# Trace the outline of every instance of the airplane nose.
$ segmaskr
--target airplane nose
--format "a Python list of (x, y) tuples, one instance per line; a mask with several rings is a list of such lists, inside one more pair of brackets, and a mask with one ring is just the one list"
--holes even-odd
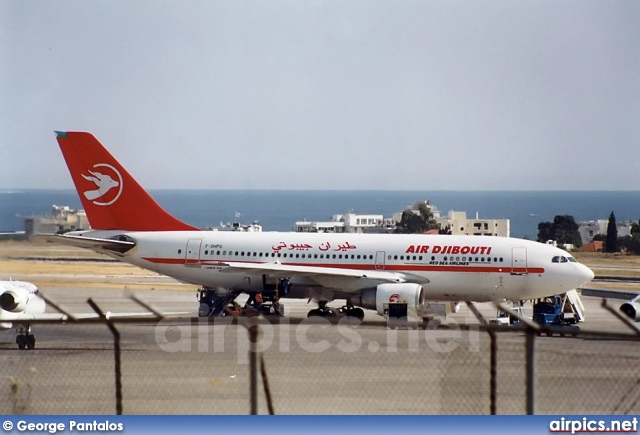
[(581, 279), (582, 277), (584, 283), (590, 282), (594, 277), (595, 276), (593, 271), (588, 267), (584, 265), (580, 264), (582, 270), (581, 271)]

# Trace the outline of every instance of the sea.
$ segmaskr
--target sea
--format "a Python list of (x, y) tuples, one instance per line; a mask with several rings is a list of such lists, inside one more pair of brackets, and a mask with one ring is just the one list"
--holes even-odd
[[(420, 200), (427, 200), (445, 216), (450, 210), (467, 212), (467, 218), (496, 219), (510, 219), (511, 237), (536, 239), (538, 223), (552, 221), (555, 215), (571, 215), (578, 221), (607, 219), (613, 210), (617, 221), (638, 221), (640, 217), (640, 191), (412, 191), (294, 190), (150, 190), (149, 192), (163, 208), (181, 220), (200, 228), (219, 226), (236, 221), (246, 225), (257, 220), (263, 227), (263, 231), (292, 231), (296, 221), (330, 221), (332, 215), (350, 212), (361, 214), (381, 214), (386, 218)], [(0, 190), (0, 232), (24, 231), (24, 218), (30, 216), (49, 216), (53, 205), (66, 206), (76, 209), (82, 208), (77, 192), (72, 190), (28, 189)]]

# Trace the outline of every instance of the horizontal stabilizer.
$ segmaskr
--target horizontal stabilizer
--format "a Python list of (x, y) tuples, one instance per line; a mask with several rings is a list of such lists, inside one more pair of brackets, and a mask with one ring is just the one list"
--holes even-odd
[(100, 252), (109, 252), (123, 254), (135, 247), (135, 242), (110, 239), (93, 238), (87, 237), (67, 235), (37, 235), (32, 238), (36, 240), (44, 240), (48, 242), (69, 245), (89, 249)]

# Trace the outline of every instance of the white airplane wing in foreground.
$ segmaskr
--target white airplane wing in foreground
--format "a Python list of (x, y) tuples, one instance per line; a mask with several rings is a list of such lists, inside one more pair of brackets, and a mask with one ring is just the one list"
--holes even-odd
[[(101, 317), (96, 313), (72, 313), (73, 319), (68, 315), (60, 313), (44, 313), (40, 314), (22, 314), (6, 319), (9, 323), (15, 323), (28, 322), (32, 323), (45, 322), (76, 321), (97, 320)], [(118, 318), (152, 317), (156, 314), (149, 312), (120, 312), (116, 313), (109, 312), (105, 313), (107, 319)], [(174, 315), (176, 313), (169, 313), (170, 315)]]

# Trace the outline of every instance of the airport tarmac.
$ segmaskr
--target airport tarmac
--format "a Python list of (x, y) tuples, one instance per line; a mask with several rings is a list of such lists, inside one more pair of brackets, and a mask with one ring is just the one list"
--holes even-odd
[[(383, 318), (368, 310), (363, 324), (306, 318), (306, 312), (314, 307), (301, 300), (285, 300), (286, 317), (275, 324), (263, 324), (260, 342), (273, 405), (277, 414), (488, 414), (490, 410), (490, 341), (466, 306), (448, 318), (451, 327), (434, 330), (389, 330)], [(141, 290), (135, 294), (163, 312), (184, 312), (179, 319), (117, 325), (121, 335), (123, 413), (128, 414), (247, 414), (249, 410), (249, 344), (245, 327), (225, 317), (210, 323), (197, 318), (195, 291)], [(114, 350), (113, 338), (105, 324), (34, 325), (38, 348), (29, 352), (16, 349), (14, 331), (0, 333), (0, 413), (115, 414)], [(640, 343), (591, 337), (536, 337), (536, 413), (640, 413), (640, 386), (636, 377), (640, 370)], [(523, 332), (498, 333), (497, 412), (503, 414), (525, 414), (525, 338)], [(143, 311), (124, 294), (122, 287), (88, 288), (50, 287), (42, 290), (71, 313), (92, 312), (85, 300), (92, 298), (104, 311), (120, 312)], [(600, 298), (584, 297), (587, 319), (580, 328), (629, 334), (629, 329), (600, 307)], [(478, 304), (482, 313), (490, 318), (496, 311), (490, 304)], [(268, 412), (263, 388), (259, 395), (259, 413)]]
[[(263, 355), (273, 406), (276, 414), (489, 414), (491, 361), (489, 334), (478, 329), (478, 322), (463, 303), (459, 312), (448, 316), (449, 327), (432, 330), (389, 330), (383, 318), (368, 310), (362, 324), (340, 320), (306, 319), (306, 312), (316, 306), (304, 300), (283, 300), (286, 316), (273, 323), (262, 323), (262, 336), (258, 344)], [(91, 297), (103, 310), (116, 313), (145, 311), (125, 295), (127, 289), (160, 311), (181, 313), (177, 319), (116, 324), (121, 336), (122, 400), (124, 414), (248, 414), (250, 409), (249, 345), (246, 327), (230, 318), (217, 318), (212, 322), (197, 317), (196, 287), (178, 283), (173, 279), (116, 262), (104, 262), (105, 257), (75, 248), (23, 243), (0, 244), (0, 278), (32, 281), (53, 300), (72, 313), (92, 312), (86, 301)], [(17, 350), (14, 331), (0, 331), (0, 414), (112, 414), (116, 412), (114, 340), (106, 324), (35, 324), (36, 350)], [(535, 337), (536, 413), (569, 414), (640, 414), (640, 343), (610, 336), (580, 335), (576, 337)], [(499, 414), (522, 414), (526, 412), (525, 363), (525, 334), (521, 331), (497, 333), (496, 407)], [(580, 325), (582, 331), (605, 331), (610, 334), (631, 334), (631, 330), (600, 306), (600, 298), (582, 297), (586, 310), (586, 321)], [(257, 405), (260, 413), (268, 413), (262, 381)], [(477, 305), (485, 317), (495, 316), (496, 310), (490, 303)], [(525, 306), (525, 314), (531, 315), (531, 306)], [(621, 301), (610, 301), (615, 308)]]

